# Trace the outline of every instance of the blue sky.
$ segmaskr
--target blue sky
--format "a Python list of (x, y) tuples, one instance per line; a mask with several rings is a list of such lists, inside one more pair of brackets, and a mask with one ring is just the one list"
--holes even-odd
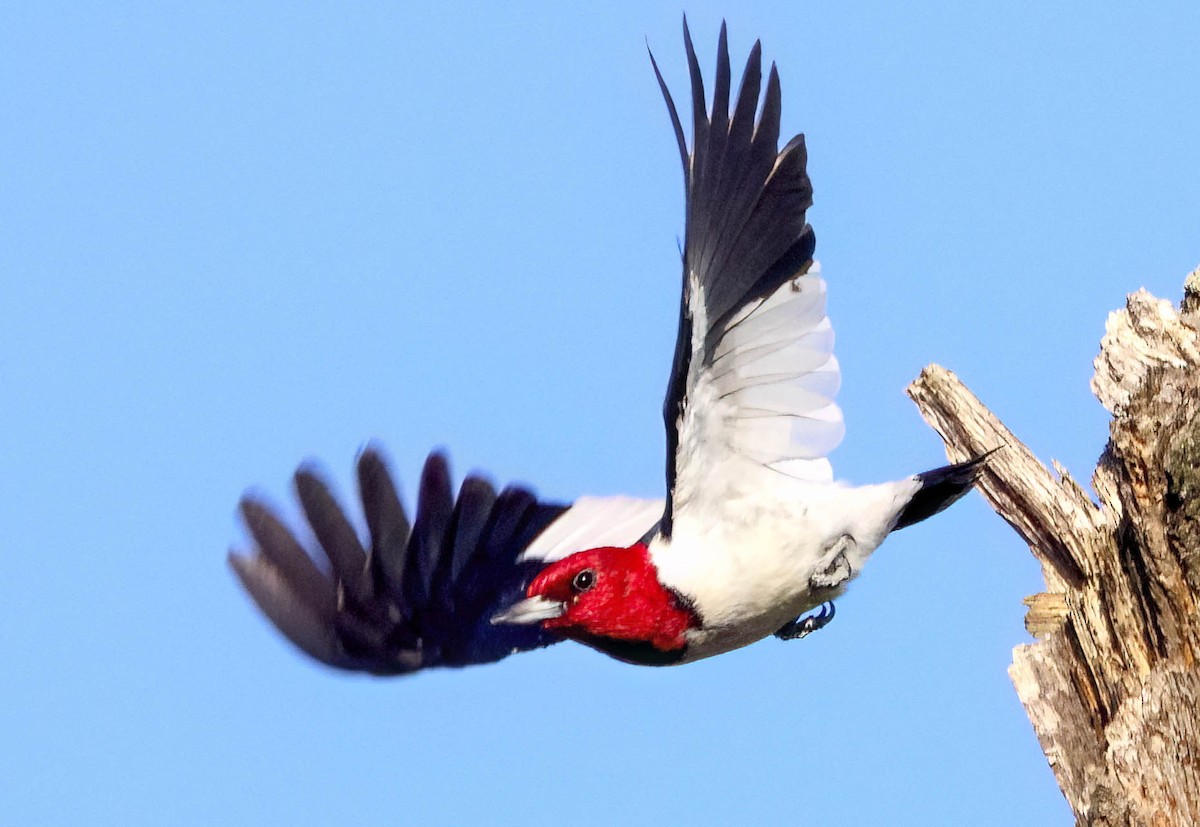
[[(354, 456), (368, 438), (384, 444), (408, 490), (429, 447), (448, 446), (458, 474), (477, 467), (564, 500), (585, 493), (659, 494), (663, 472), (660, 408), (674, 332), (683, 193), (674, 140), (644, 49), (648, 39), (677, 95), (686, 84), (678, 6), (642, 3), (461, 5), (321, 4), (90, 5), (9, 3), (0, 13), (0, 442), (1, 610), (0, 799), (12, 824), (611, 824), (615, 823), (1066, 824), (1069, 816), (1006, 675), (1012, 645), (1024, 642), (1022, 597), (1039, 589), (1039, 572), (1020, 540), (976, 497), (888, 542), (840, 604), (835, 623), (802, 643), (768, 642), (681, 669), (637, 669), (568, 644), (482, 668), (389, 681), (338, 675), (304, 661), (259, 618), (224, 566), (226, 548), (244, 543), (233, 508), (247, 486), (264, 491), (293, 516), (288, 477), (300, 460), (316, 457), (347, 496)], [(1107, 417), (1087, 388), (1106, 314), (1139, 286), (1175, 300), (1186, 272), (1200, 263), (1200, 77), (1195, 66), (1196, 4), (698, 3), (687, 8), (706, 76), (724, 15), (736, 65), (757, 36), (782, 73), (785, 133), (807, 133), (817, 236), (843, 368), (847, 439), (833, 456), (838, 475), (859, 483), (894, 478), (943, 463), (943, 450), (902, 389), (931, 360), (953, 368), (1036, 452), (1087, 479), (1107, 436)]]

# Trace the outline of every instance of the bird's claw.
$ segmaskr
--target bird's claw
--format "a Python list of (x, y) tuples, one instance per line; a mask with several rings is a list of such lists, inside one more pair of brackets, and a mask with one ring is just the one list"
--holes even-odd
[(796, 640), (801, 639), (822, 628), (832, 621), (835, 615), (835, 606), (831, 601), (822, 605), (819, 611), (815, 613), (799, 617), (783, 626), (775, 633), (776, 637), (782, 640)]

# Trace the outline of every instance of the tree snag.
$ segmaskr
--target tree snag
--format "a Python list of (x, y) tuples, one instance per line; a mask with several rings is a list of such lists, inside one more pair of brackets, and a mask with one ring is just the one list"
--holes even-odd
[(1055, 462), (1053, 475), (951, 372), (932, 364), (907, 389), (928, 423), (944, 438), (950, 460), (958, 461), (998, 447), (978, 485), (983, 496), (1026, 542), (1042, 567), (1047, 591), (1027, 598), (1026, 627), (1038, 640), (1015, 647), (1009, 673), (1062, 790), (1081, 825), (1177, 827), (1200, 824), (1200, 627), (1196, 610), (1200, 588), (1200, 268), (1187, 277), (1180, 309), (1141, 290), (1128, 297), (1125, 309), (1110, 314), (1090, 387), (1112, 416), (1110, 438), (1091, 480), (1099, 505)]

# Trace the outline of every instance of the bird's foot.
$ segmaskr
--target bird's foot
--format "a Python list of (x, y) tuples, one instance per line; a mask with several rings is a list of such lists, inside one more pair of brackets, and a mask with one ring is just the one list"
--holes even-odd
[(835, 606), (831, 601), (822, 605), (819, 611), (813, 614), (799, 617), (780, 628), (774, 635), (781, 640), (796, 640), (801, 639), (829, 624), (835, 616)]

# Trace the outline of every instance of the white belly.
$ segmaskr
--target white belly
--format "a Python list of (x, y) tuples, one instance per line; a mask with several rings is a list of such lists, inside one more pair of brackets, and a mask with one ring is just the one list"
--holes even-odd
[[(738, 648), (770, 635), (790, 621), (840, 594), (893, 526), (896, 514), (916, 488), (912, 479), (859, 489), (828, 486), (807, 489), (803, 498), (757, 507), (752, 514), (703, 514), (691, 509), (676, 516), (671, 542), (656, 538), (649, 546), (661, 582), (692, 601), (701, 618), (702, 628), (688, 632), (688, 662)], [(832, 579), (822, 576), (833, 564), (838, 566)]]

